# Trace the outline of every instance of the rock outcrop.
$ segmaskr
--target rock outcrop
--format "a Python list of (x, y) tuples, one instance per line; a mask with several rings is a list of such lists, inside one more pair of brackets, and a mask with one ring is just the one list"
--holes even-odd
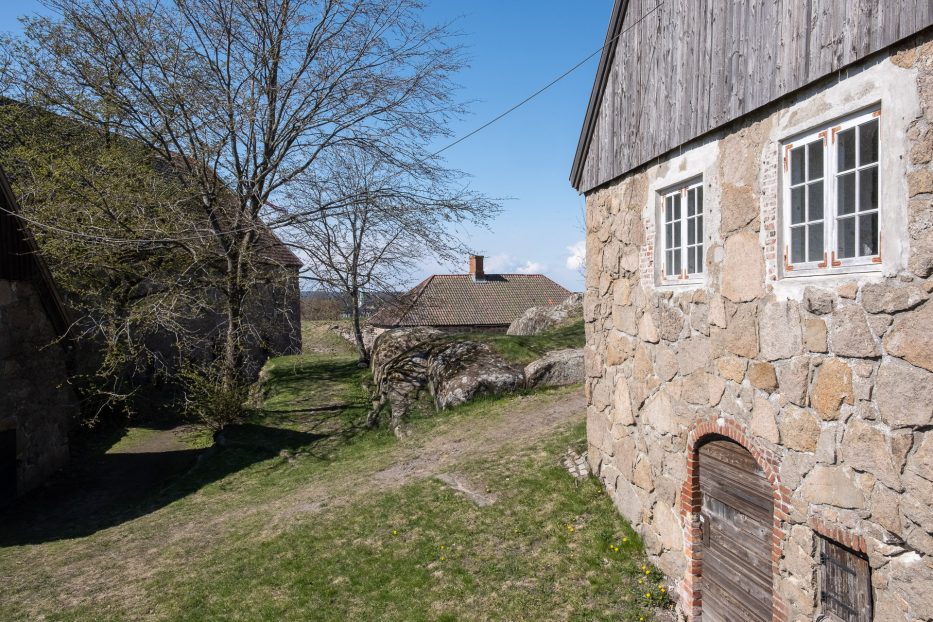
[(525, 380), (522, 372), (512, 367), (491, 349), (488, 345), (474, 342), (460, 342), (450, 344), (434, 353), (428, 364), (428, 386), (434, 401), (435, 409), (440, 410), (458, 406), (481, 396), (495, 396), (507, 394), (522, 388)]
[(386, 331), (374, 339), (371, 356), (371, 367), (376, 388), (373, 400), (373, 407), (369, 417), (369, 425), (375, 425), (379, 415), (385, 406), (390, 407), (390, 418), (389, 427), (399, 436), (404, 434), (403, 421), (419, 393), (427, 382), (428, 362), (432, 350), (443, 336), (442, 332), (435, 329), (419, 327)]
[(524, 371), (526, 387), (531, 388), (558, 386), (565, 386), (584, 382), (584, 353), (582, 349), (566, 349), (549, 352), (543, 357), (527, 365)]
[(583, 294), (576, 293), (557, 305), (533, 307), (529, 309), (520, 317), (511, 323), (507, 335), (520, 336), (536, 335), (574, 320), (583, 320)]

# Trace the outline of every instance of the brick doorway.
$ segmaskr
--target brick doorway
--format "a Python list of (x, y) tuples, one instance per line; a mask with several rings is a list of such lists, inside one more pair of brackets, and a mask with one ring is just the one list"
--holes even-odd
[(15, 428), (0, 430), (0, 505), (7, 505), (16, 497), (17, 489), (17, 432)]

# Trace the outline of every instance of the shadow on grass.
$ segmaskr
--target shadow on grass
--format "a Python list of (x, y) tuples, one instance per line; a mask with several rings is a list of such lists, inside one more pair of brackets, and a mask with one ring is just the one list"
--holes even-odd
[(205, 449), (190, 449), (145, 453), (107, 453), (80, 456), (82, 463), (75, 462), (46, 487), (22, 497), (15, 505), (0, 511), (0, 546), (32, 544), (86, 536), (151, 513), (197, 491), (204, 486), (257, 463), (275, 457), (285, 451), (308, 450), (331, 436), (252, 424), (229, 427), (215, 446)]
[[(129, 433), (127, 427), (87, 432), (72, 441), (72, 457), (68, 467), (44, 487), (17, 500), (13, 506), (0, 509), (0, 547), (45, 542), (87, 536), (156, 511), (234, 473), (279, 455), (285, 458), (298, 454), (324, 459), (363, 431), (369, 403), (361, 382), (368, 373), (346, 357), (325, 359), (296, 356), (270, 360), (267, 370), (268, 378), (266, 385), (267, 408), (257, 413), (250, 423), (229, 426), (215, 437), (215, 445), (206, 449), (188, 449), (176, 442), (148, 442), (134, 450), (121, 448), (117, 443)], [(134, 429), (140, 436), (166, 434), (168, 423), (156, 421), (153, 425)]]

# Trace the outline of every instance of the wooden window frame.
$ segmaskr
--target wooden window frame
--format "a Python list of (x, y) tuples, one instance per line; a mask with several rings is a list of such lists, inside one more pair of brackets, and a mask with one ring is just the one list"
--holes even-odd
[[(656, 245), (656, 262), (661, 285), (678, 285), (702, 283), (705, 277), (705, 265), (707, 248), (706, 243), (708, 225), (707, 220), (708, 213), (704, 206), (705, 192), (702, 178), (695, 178), (678, 184), (659, 192), (659, 208), (657, 213), (658, 233)], [(680, 244), (676, 249), (668, 247), (666, 234), (669, 223), (666, 212), (668, 198), (672, 200), (679, 195), (680, 198), (680, 217), (677, 221), (680, 235)], [(681, 254), (681, 269), (678, 274), (667, 275), (668, 251), (679, 250)], [(701, 254), (698, 271), (689, 272), (688, 253), (695, 253), (698, 249)], [(690, 217), (687, 212), (689, 197), (692, 192), (696, 202), (698, 197), (699, 209)], [(689, 241), (690, 228), (694, 227), (694, 234), (699, 223), (703, 230), (692, 245)]]
[[(877, 214), (878, 227), (877, 254), (842, 259), (837, 256), (839, 224), (837, 201), (839, 170), (837, 139), (839, 133), (877, 119), (881, 116), (881, 108), (877, 107), (856, 113), (842, 120), (827, 124), (781, 144), (782, 177), (781, 188), (782, 206), (780, 211), (781, 219), (781, 253), (784, 277), (851, 272), (881, 269), (884, 232), (884, 212), (882, 205), (883, 136), (880, 119), (878, 125), (878, 158), (875, 163), (863, 166), (856, 165), (855, 171), (874, 167), (878, 169), (877, 185), (878, 207), (870, 213)], [(823, 252), (817, 261), (794, 262), (792, 258), (791, 230), (801, 224), (791, 225), (792, 201), (791, 154), (794, 149), (821, 141), (823, 145)], [(854, 217), (843, 215), (843, 220)], [(856, 210), (856, 217), (863, 213)]]

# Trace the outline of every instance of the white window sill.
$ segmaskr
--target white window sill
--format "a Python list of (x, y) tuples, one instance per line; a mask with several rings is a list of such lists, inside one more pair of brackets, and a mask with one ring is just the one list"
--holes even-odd
[(821, 279), (831, 280), (856, 275), (866, 275), (881, 274), (883, 271), (883, 265), (879, 263), (873, 263), (869, 264), (857, 264), (840, 266), (833, 268), (801, 268), (790, 271), (784, 270), (779, 280), (790, 281), (810, 279)]
[(698, 277), (692, 277), (687, 279), (667, 280), (656, 281), (656, 288), (660, 290), (666, 290), (677, 291), (701, 288), (706, 285), (706, 280), (704, 276), (700, 276)]

